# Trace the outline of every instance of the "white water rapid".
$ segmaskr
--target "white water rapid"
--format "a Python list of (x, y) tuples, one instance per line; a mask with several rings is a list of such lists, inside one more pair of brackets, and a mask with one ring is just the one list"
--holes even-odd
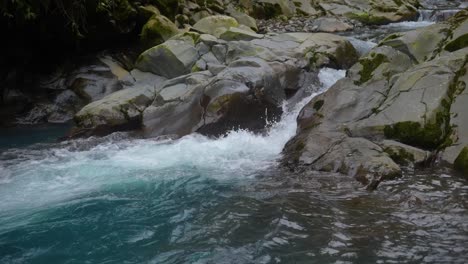
[[(197, 134), (189, 135), (177, 140), (158, 141), (145, 139), (110, 140), (87, 149), (77, 151), (67, 143), (67, 147), (58, 147), (50, 149), (30, 150), (12, 149), (3, 153), (0, 162), (0, 216), (11, 210), (20, 210), (46, 207), (51, 204), (67, 201), (87, 193), (109, 188), (125, 188), (123, 183), (151, 180), (155, 177), (182, 177), (186, 174), (200, 173), (205, 176), (227, 180), (231, 177), (250, 177), (258, 171), (272, 166), (279, 156), (284, 145), (296, 133), (296, 118), (300, 110), (316, 93), (298, 103), (292, 110), (285, 111), (280, 122), (274, 124), (266, 135), (258, 135), (244, 130), (232, 131), (223, 137), (216, 139), (211, 139)], [(345, 75), (345, 71), (326, 68), (320, 71), (319, 76), (322, 83), (321, 93)], [(70, 144), (75, 147), (86, 143), (86, 140), (79, 140)]]

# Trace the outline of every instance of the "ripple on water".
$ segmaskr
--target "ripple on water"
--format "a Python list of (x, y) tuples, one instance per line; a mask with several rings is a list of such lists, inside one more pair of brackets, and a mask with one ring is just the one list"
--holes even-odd
[[(468, 182), (449, 171), (424, 171), (416, 173), (408, 172), (403, 178), (382, 184), (376, 192), (368, 193), (352, 177), (330, 173), (311, 172), (296, 174), (275, 167), (283, 145), (295, 132), (295, 113), (284, 117), (285, 122), (275, 124), (267, 135), (256, 135), (243, 131), (232, 132), (219, 140), (193, 135), (177, 140), (158, 141), (127, 138), (124, 134), (116, 134), (108, 137), (35, 146), (31, 148), (9, 150), (0, 154), (1, 179), (0, 190), (0, 263), (273, 263), (388, 263), (429, 262), (464, 263), (468, 254)], [(345, 73), (328, 70), (321, 73), (321, 78), (328, 86)]]

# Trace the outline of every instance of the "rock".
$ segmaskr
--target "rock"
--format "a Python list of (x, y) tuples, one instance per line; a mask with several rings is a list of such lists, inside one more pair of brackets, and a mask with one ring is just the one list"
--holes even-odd
[(400, 51), (405, 53), (418, 63), (428, 60), (433, 59), (440, 54), (444, 52), (453, 52), (457, 50), (462, 49), (468, 46), (467, 38), (468, 26), (468, 11), (462, 11), (446, 22), (433, 25), (408, 32), (392, 34), (383, 40), (379, 45), (390, 46)]
[(229, 28), (223, 33), (219, 36), (219, 38), (227, 41), (240, 40), (250, 40), (259, 38), (263, 38), (263, 35), (257, 34), (251, 31), (249, 31), (231, 27), (232, 28)]
[[(389, 37), (363, 57), (348, 72), (346, 78), (340, 80), (326, 92), (313, 98), (301, 111), (298, 120), (298, 134), (285, 146), (283, 163), (288, 166), (340, 172), (353, 175), (358, 167), (364, 175), (375, 175), (375, 179), (368, 176), (356, 178), (374, 189), (381, 180), (392, 178), (399, 174), (399, 168), (395, 162), (405, 165), (409, 163), (423, 163), (432, 161), (432, 154), (445, 150), (441, 155), (443, 160), (463, 171), (465, 153), (463, 149), (467, 146), (468, 122), (466, 112), (467, 96), (465, 88), (468, 80), (468, 48), (460, 49), (452, 52), (440, 49), (448, 40), (437, 40), (437, 45), (423, 46), (428, 39), (426, 30), (418, 30), (395, 37)], [(401, 38), (400, 43), (412, 43), (399, 45), (386, 45), (397, 38)], [(458, 25), (450, 26), (450, 30), (458, 29)], [(446, 25), (425, 29), (429, 31)], [(412, 48), (401, 48), (405, 45)], [(420, 50), (414, 47), (424, 47)]]
[[(445, 144), (451, 132), (448, 123), (450, 122), (449, 111), (454, 92), (451, 88), (458, 71), (465, 65), (465, 51), (459, 51), (415, 66), (410, 71), (403, 73), (395, 79), (383, 94), (387, 95), (373, 107), (371, 115), (362, 120), (349, 125), (352, 134), (371, 136), (379, 136), (383, 135), (387, 138), (395, 139), (403, 143), (422, 148), (432, 150), (436, 149)], [(405, 109), (404, 113), (400, 109)]]
[(353, 79), (355, 84), (360, 85), (371, 81), (375, 82), (378, 81), (387, 80), (388, 76), (392, 76), (403, 72), (413, 66), (412, 60), (404, 53), (392, 48), (385, 46), (380, 46), (371, 50), (370, 53), (359, 59), (358, 63), (354, 65), (349, 71), (350, 78)]
[(461, 172), (466, 176), (468, 176), (468, 148), (466, 145), (461, 151), (455, 161), (454, 164), (455, 169), (459, 170)]
[(468, 113), (466, 110), (466, 106), (468, 103), (468, 90), (466, 87), (468, 83), (468, 58), (465, 58), (465, 66), (457, 72), (456, 81), (452, 82), (452, 88), (454, 91), (455, 98), (450, 108), (450, 125), (452, 134), (449, 139), (451, 144), (445, 149), (442, 155), (442, 160), (450, 164), (453, 164), (463, 147), (468, 145)]
[(242, 12), (240, 12), (231, 7), (229, 7), (226, 11), (230, 16), (236, 19), (239, 24), (244, 25), (255, 31), (258, 31), (257, 23), (256, 23), (255, 19), (248, 15)]
[(468, 11), (466, 10), (458, 13), (448, 22), (452, 24), (452, 28), (451, 32), (450, 37), (446, 42), (444, 49), (450, 52), (452, 52), (463, 48), (468, 47)]
[(149, 20), (152, 16), (161, 14), (159, 10), (159, 9), (152, 5), (146, 5), (144, 6), (139, 6), (138, 9), (139, 14), (145, 21)]
[(335, 32), (340, 32), (347, 31), (353, 29), (353, 26), (347, 23), (341, 21), (335, 18), (329, 17), (323, 17), (317, 19), (313, 21), (312, 26), (313, 27), (315, 31), (332, 33)]
[(298, 52), (307, 56), (312, 64), (317, 67), (329, 66), (337, 68), (342, 68), (347, 69), (357, 61), (358, 55), (354, 47), (347, 39), (340, 36), (324, 33), (286, 33), (296, 39), (302, 44), (296, 49)]
[(253, 11), (254, 17), (266, 19), (277, 17), (283, 15), (287, 17), (290, 17), (294, 15), (296, 11), (296, 7), (291, 1), (287, 0), (258, 0), (254, 2)]
[(401, 143), (396, 141), (390, 140), (383, 140), (379, 145), (383, 148), (384, 152), (385, 152), (397, 163), (401, 165), (416, 164), (422, 164), (428, 161), (431, 156), (430, 152), (407, 145)]
[(436, 24), (423, 28), (403, 33), (395, 33), (389, 36), (380, 43), (381, 46), (390, 46), (406, 54), (417, 63), (433, 58), (437, 54), (440, 43), (446, 39), (449, 25), (445, 24)]
[[(308, 67), (304, 54), (315, 51), (330, 57), (340, 67), (346, 64), (337, 59), (344, 46), (349, 45), (348, 53), (355, 51), (346, 39), (328, 34), (285, 34), (264, 36), (251, 40), (223, 40), (211, 35), (189, 32), (182, 34), (178, 34), (162, 44), (152, 48), (141, 54), (136, 64), (137, 70), (133, 70), (131, 74), (134, 88), (151, 84), (155, 92), (154, 99), (143, 112), (143, 117), (134, 115), (127, 119), (112, 112), (109, 118), (102, 118), (101, 111), (86, 111), (87, 115), (80, 113), (76, 120), (103, 120), (97, 125), (109, 131), (115, 129), (139, 128), (138, 121), (145, 136), (150, 137), (172, 134), (181, 136), (194, 132), (218, 136), (234, 128), (241, 128), (257, 131), (262, 130), (269, 122), (274, 121), (281, 115), (283, 101), (309, 84), (304, 69)], [(81, 121), (78, 126), (91, 134), (100, 133), (100, 129), (93, 129), (94, 121)], [(125, 97), (107, 97), (102, 100), (100, 105), (116, 105), (118, 100), (125, 100)], [(153, 81), (143, 82), (144, 76)], [(161, 84), (162, 78), (169, 78)], [(235, 32), (242, 32), (237, 27)], [(256, 34), (248, 30), (248, 34)], [(96, 109), (96, 105), (89, 108)]]
[(341, 0), (331, 2), (323, 0), (324, 1), (319, 1), (319, 6), (328, 13), (340, 17), (345, 16), (359, 21), (363, 23), (373, 25), (384, 24), (414, 19), (418, 16), (417, 10), (414, 4), (417, 4), (417, 1), (407, 1), (403, 0), (399, 1), (383, 0), (372, 1), (352, 0), (345, 1)]
[(193, 29), (197, 30), (197, 31), (215, 36), (219, 38), (219, 36), (227, 30), (232, 27), (234, 27), (234, 28), (239, 26), (239, 24), (236, 19), (233, 18), (228, 16), (218, 15), (216, 16), (209, 16), (202, 19), (197, 22), (193, 27)]
[[(276, 63), (272, 65), (266, 61), (259, 58), (245, 58), (231, 62), (228, 67), (220, 70), (216, 76), (210, 78), (211, 73), (202, 72), (194, 73), (180, 77), (179, 81), (162, 89), (157, 96), (151, 107), (146, 110), (144, 114), (145, 135), (151, 137), (170, 134), (181, 136), (194, 132), (198, 132), (203, 134), (219, 136), (234, 128), (243, 128), (252, 130), (263, 129), (268, 121), (275, 120), (281, 113), (281, 103), (286, 98), (285, 89), (296, 88), (301, 71), (291, 65)], [(186, 79), (191, 78), (195, 74), (201, 74), (206, 77), (201, 81), (188, 85)], [(290, 78), (280, 78), (280, 76), (287, 76)]]
[(140, 55), (136, 63), (136, 68), (142, 71), (150, 72), (168, 78), (173, 78), (190, 72), (192, 67), (199, 58), (199, 54), (195, 48), (193, 40), (169, 40), (164, 43), (147, 50)]
[(366, 185), (369, 190), (375, 189), (380, 182), (384, 180), (392, 179), (401, 175), (401, 171), (399, 167), (382, 148), (368, 140), (363, 138), (349, 137), (345, 133), (315, 130), (311, 129), (311, 133), (305, 134), (300, 134), (287, 143), (284, 149), (284, 153), (287, 166), (298, 168), (306, 168), (322, 171), (339, 172), (353, 177), (357, 180)]
[(141, 86), (143, 87), (128, 88), (112, 94), (102, 99), (87, 105), (76, 114), (74, 119), (77, 126), (72, 132), (72, 137), (91, 135), (105, 135), (115, 131), (135, 129), (141, 126), (142, 113), (147, 106), (150, 105), (154, 97), (154, 88), (147, 86)]
[(296, 7), (297, 14), (298, 13), (307, 16), (315, 16), (320, 14), (321, 12), (313, 7), (312, 8), (311, 1), (305, 0), (292, 0), (292, 2)]
[(147, 47), (151, 47), (162, 43), (170, 38), (175, 35), (179, 33), (179, 30), (176, 25), (172, 22), (166, 17), (161, 15), (153, 15), (147, 22), (143, 27), (140, 36), (142, 41)]

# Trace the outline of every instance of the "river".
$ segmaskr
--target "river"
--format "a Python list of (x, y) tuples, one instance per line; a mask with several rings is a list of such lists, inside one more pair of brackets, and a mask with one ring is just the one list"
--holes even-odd
[[(468, 181), (449, 170), (425, 170), (414, 173), (410, 168), (401, 179), (382, 183), (377, 191), (369, 192), (353, 179), (344, 175), (316, 172), (297, 174), (279, 168), (278, 163), (283, 146), (296, 132), (296, 117), (302, 106), (310, 100), (313, 94), (293, 107), (285, 105), (282, 119), (261, 136), (247, 131), (232, 131), (217, 140), (199, 135), (189, 135), (177, 140), (132, 139), (124, 133), (116, 133), (106, 137), (57, 142), (49, 140), (61, 131), (61, 127), (35, 133), (30, 137), (13, 131), (3, 135), (0, 151), (0, 263), (277, 263), (466, 263), (468, 255)], [(344, 75), (344, 71), (325, 68), (319, 74), (322, 85), (318, 90), (323, 92)], [(391, 27), (413, 27), (422, 25), (410, 22)]]

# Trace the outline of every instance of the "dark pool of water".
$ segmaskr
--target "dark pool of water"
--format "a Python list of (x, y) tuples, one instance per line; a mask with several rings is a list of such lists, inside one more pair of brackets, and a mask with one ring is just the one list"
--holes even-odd
[(29, 146), (36, 143), (50, 143), (58, 141), (58, 139), (66, 135), (70, 128), (71, 128), (71, 124), (42, 124), (38, 125), (23, 125), (12, 127), (8, 127), (0, 128), (0, 150), (4, 149), (13, 148), (19, 148)]

